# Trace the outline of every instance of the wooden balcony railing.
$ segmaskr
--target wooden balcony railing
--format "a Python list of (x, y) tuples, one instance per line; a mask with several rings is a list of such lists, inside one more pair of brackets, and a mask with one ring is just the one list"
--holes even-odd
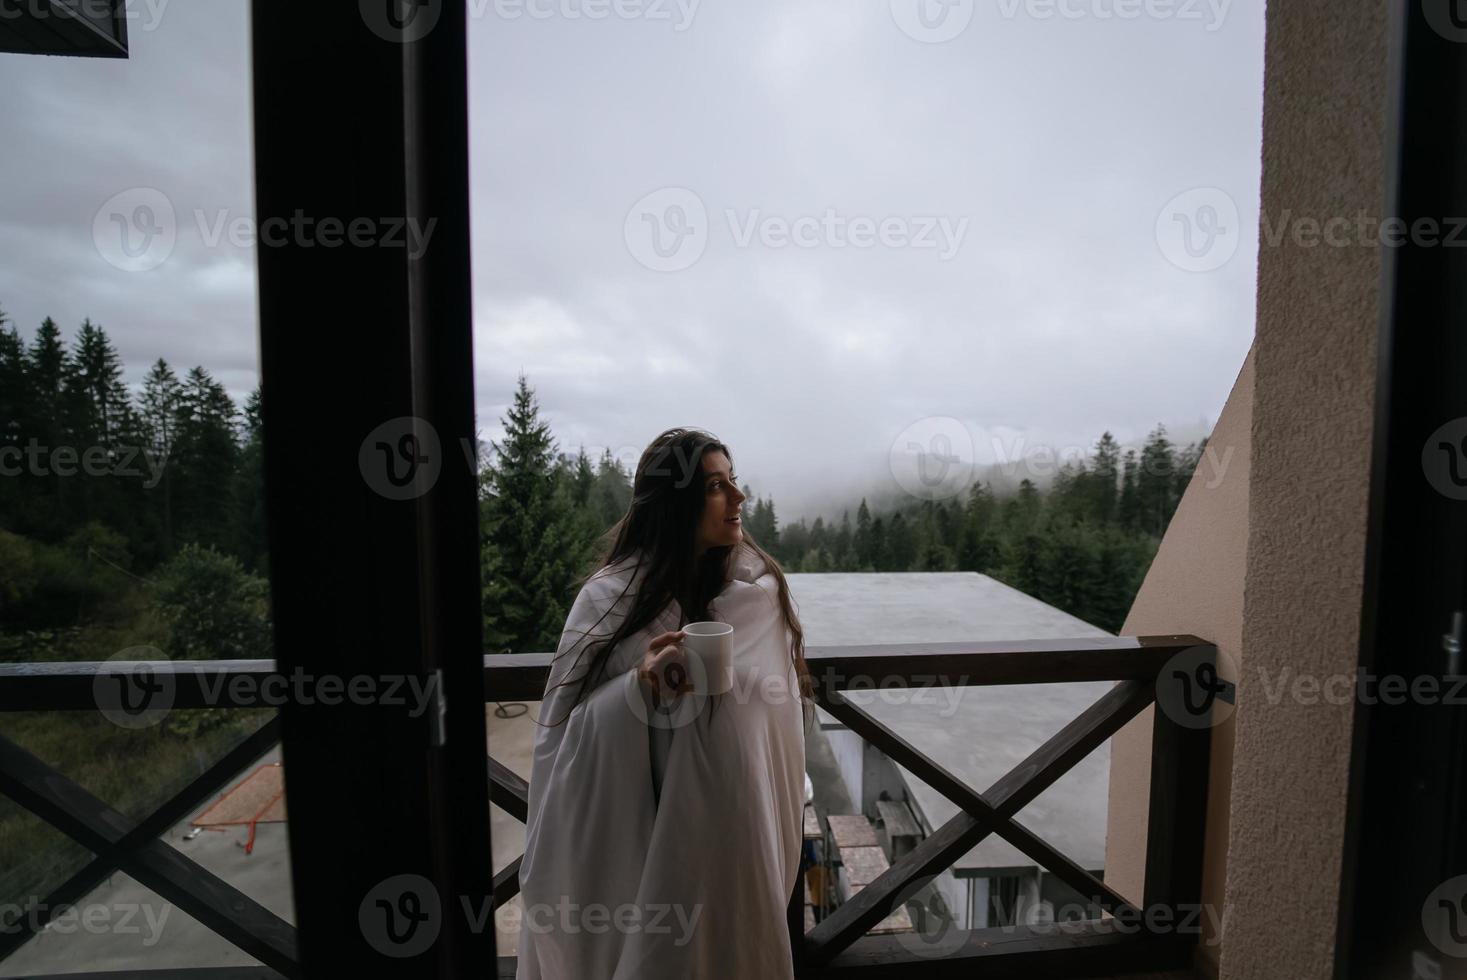
[[(789, 919), (797, 973), (803, 977), (905, 977), (918, 965), (927, 976), (1095, 976), (1186, 967), (1197, 935), (1174, 927), (1184, 909), (1200, 907), (1201, 854), (1210, 726), (1204, 721), (1214, 699), (1232, 700), (1232, 686), (1216, 678), (1214, 648), (1193, 635), (985, 643), (935, 643), (808, 648), (806, 654), (823, 708), (958, 806), (960, 812), (807, 933), (803, 930), (803, 875), (790, 902)], [(0, 938), (0, 960), (21, 945), (59, 909), (77, 901), (116, 869), (125, 872), (264, 964), (229, 976), (300, 977), (295, 928), (158, 839), (163, 832), (200, 805), (279, 739), (273, 719), (141, 822), (133, 822), (6, 738), (0, 737), (0, 791), (97, 855)], [(1113, 680), (1115, 686), (991, 787), (977, 792), (843, 695), (855, 687), (983, 686)], [(1018, 812), (1161, 695), (1201, 719), (1176, 719), (1176, 709), (1154, 712), (1147, 851), (1141, 909), (1013, 820)], [(912, 938), (865, 933), (989, 834), (999, 835), (1110, 916), (1082, 923), (958, 930), (944, 936), (940, 960), (911, 950)], [(141, 674), (135, 666), (104, 662), (0, 664), (0, 711), (96, 711), (98, 685), (133, 686)], [(273, 661), (164, 661), (147, 665), (154, 682), (168, 683), (172, 708), (267, 707)], [(485, 656), (485, 700), (539, 701), (547, 681), (550, 653)], [(491, 801), (522, 822), (527, 816), (527, 783), (491, 757), (487, 761)], [(493, 877), (495, 908), (518, 893), (518, 858)], [(500, 976), (513, 977), (514, 957), (500, 957)]]

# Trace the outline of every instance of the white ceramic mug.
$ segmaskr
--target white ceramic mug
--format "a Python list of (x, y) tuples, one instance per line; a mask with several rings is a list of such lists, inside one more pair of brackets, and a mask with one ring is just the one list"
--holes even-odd
[[(692, 673), (695, 693), (710, 694), (727, 693), (732, 687), (732, 639), (734, 628), (730, 624), (714, 621), (701, 621), (681, 627), (685, 634), (681, 642), (689, 661), (689, 668)], [(695, 657), (698, 665), (693, 663)]]

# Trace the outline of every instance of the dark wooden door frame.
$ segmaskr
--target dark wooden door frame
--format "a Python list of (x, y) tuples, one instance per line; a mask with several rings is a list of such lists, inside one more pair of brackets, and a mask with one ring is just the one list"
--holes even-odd
[(1467, 744), (1466, 706), (1447, 703), (1449, 659), (1445, 641), (1454, 611), (1467, 610), (1467, 501), (1456, 498), (1449, 474), (1429, 468), (1426, 457), (1444, 451), (1441, 426), (1467, 417), (1467, 236), (1446, 242), (1453, 221), (1467, 220), (1467, 25), (1452, 22), (1448, 2), (1390, 4), (1390, 127), (1386, 135), (1388, 172), (1385, 214), (1412, 222), (1425, 217), (1443, 223), (1435, 244), (1409, 236), (1404, 246), (1384, 248), (1379, 359), (1360, 666), (1369, 676), (1433, 677), (1442, 681), (1434, 700), (1408, 698), (1401, 704), (1357, 701), (1334, 975), (1341, 980), (1387, 976), (1467, 977), (1467, 959), (1444, 954), (1426, 935), (1421, 916), (1434, 888), (1467, 871)]
[(462, 0), (420, 4), (404, 22), (397, 0), (373, 4), (254, 4), (252, 42), (264, 435), (271, 583), (278, 671), (304, 680), (308, 698), (294, 697), (280, 709), (295, 910), (305, 975), (432, 977), (492, 975), (494, 956), (492, 905), (480, 609), (470, 299), (466, 14)]

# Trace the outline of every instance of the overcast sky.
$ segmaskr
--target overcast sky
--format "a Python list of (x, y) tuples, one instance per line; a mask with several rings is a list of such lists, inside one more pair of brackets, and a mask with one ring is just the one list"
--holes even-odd
[[(1206, 433), (1222, 406), (1253, 336), (1262, 81), (1263, 0), (634, 0), (471, 0), (476, 379), (480, 432), (495, 439), (519, 371), (526, 372), (564, 450), (610, 448), (630, 466), (650, 438), (672, 424), (707, 427), (731, 445), (742, 481), (775, 498), (784, 519), (837, 507), (894, 479), (914, 493), (909, 447), (977, 462), (1011, 462), (1039, 447), (1085, 447), (1107, 428), (1129, 444), (1161, 421), (1183, 442)], [(0, 55), (5, 194), (0, 203), (0, 305), (27, 335), (48, 314), (70, 335), (86, 315), (107, 327), (135, 383), (160, 355), (180, 368), (203, 363), (241, 399), (256, 382), (254, 250), (230, 235), (229, 222), (252, 217), (247, 15), (242, 0), (133, 3), (132, 56), (127, 62)], [(139, 256), (122, 253), (110, 216), (155, 217), (171, 208), (173, 233)]]

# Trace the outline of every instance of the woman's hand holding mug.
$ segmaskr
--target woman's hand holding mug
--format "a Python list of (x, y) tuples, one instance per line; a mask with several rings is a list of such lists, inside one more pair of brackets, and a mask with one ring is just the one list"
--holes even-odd
[(685, 635), (684, 630), (665, 632), (651, 640), (638, 667), (639, 681), (652, 692), (655, 704), (663, 696), (693, 691), (693, 687), (685, 652), (679, 642)]

